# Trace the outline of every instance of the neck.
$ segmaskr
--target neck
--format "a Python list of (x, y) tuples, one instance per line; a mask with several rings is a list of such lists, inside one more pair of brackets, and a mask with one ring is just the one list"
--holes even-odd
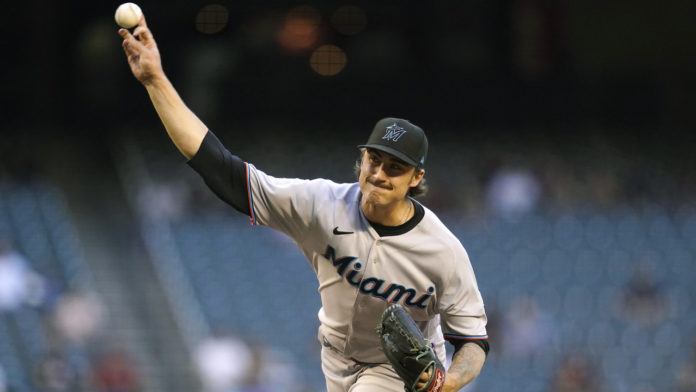
[(399, 226), (406, 222), (412, 217), (414, 212), (412, 203), (410, 199), (407, 198), (391, 205), (376, 205), (365, 200), (361, 201), (361, 208), (365, 216), (370, 221), (385, 226)]

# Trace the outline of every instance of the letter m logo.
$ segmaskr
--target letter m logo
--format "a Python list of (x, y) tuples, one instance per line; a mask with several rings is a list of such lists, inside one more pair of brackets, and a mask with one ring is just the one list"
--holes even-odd
[(406, 130), (395, 123), (391, 125), (386, 127), (386, 131), (385, 135), (381, 138), (384, 140), (390, 140), (396, 142), (402, 135), (406, 133)]

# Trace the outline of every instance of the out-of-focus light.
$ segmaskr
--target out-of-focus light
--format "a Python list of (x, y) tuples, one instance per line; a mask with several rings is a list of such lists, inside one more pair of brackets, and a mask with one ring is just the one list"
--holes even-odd
[(322, 45), (313, 52), (310, 58), (310, 65), (314, 71), (323, 76), (332, 76), (337, 74), (343, 70), (347, 61), (346, 53), (340, 48), (334, 45), (326, 44), (328, 45)]
[(331, 19), (331, 23), (336, 30), (342, 34), (347, 35), (354, 35), (362, 31), (365, 27), (367, 23), (367, 18), (364, 10), (356, 6), (350, 5), (343, 5), (334, 12)]
[(312, 7), (304, 5), (296, 7), (289, 11), (279, 32), (278, 37), (278, 41), (285, 49), (295, 52), (301, 52), (312, 48), (318, 40), (319, 36), (319, 29), (321, 22), (321, 17), (318, 11)]
[(195, 24), (196, 30), (204, 34), (216, 34), (220, 32), (228, 25), (229, 19), (229, 11), (226, 6), (219, 4), (209, 4), (200, 8), (195, 18)]

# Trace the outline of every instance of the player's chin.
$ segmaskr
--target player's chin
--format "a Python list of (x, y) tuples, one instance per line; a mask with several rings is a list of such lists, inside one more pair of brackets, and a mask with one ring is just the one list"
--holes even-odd
[(374, 187), (371, 189), (363, 192), (363, 197), (365, 201), (369, 204), (376, 205), (382, 205), (386, 204), (386, 198), (383, 192), (378, 189)]

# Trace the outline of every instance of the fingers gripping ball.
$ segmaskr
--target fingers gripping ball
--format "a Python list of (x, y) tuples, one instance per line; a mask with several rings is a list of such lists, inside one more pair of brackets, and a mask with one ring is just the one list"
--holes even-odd
[[(422, 334), (419, 328), (401, 305), (396, 304), (390, 306), (383, 312), (381, 322), (377, 329), (380, 339), (380, 343), (383, 351), (396, 372), (404, 380), (406, 392), (441, 392), (445, 377), (445, 370), (432, 348)], [(426, 381), (421, 381), (422, 374), (430, 374)]]
[(118, 25), (124, 28), (129, 29), (136, 26), (139, 23), (142, 16), (142, 11), (140, 7), (136, 4), (129, 2), (120, 5), (117, 9), (115, 13), (115, 20)]

